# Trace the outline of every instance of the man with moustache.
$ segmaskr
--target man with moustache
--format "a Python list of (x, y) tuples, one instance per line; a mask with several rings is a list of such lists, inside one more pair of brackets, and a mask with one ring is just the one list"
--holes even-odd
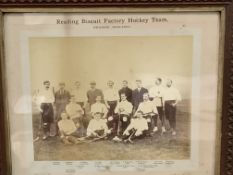
[(176, 116), (177, 104), (181, 101), (181, 97), (180, 92), (171, 84), (173, 84), (172, 80), (169, 79), (167, 82), (166, 87), (164, 93), (164, 97), (165, 115), (166, 117), (169, 121), (172, 132), (172, 135), (176, 136)]
[(121, 101), (118, 103), (116, 109), (115, 107), (115, 112), (117, 115), (116, 114), (117, 120), (117, 135), (112, 139), (115, 141), (121, 141), (121, 138), (123, 133), (128, 126), (130, 122), (131, 118), (132, 111), (133, 107), (131, 103), (127, 100), (126, 95), (127, 94), (122, 93), (121, 96)]
[(115, 113), (114, 112), (115, 109), (119, 100), (119, 96), (117, 91), (114, 87), (114, 82), (110, 80), (110, 81), (107, 82), (108, 87), (104, 92), (104, 97), (105, 103), (108, 109), (108, 116), (114, 116)]
[(156, 107), (153, 103), (149, 98), (149, 94), (148, 93), (144, 93), (143, 96), (143, 102), (140, 103), (136, 112), (135, 111), (135, 115), (137, 115), (137, 112), (140, 111), (143, 113), (143, 117), (147, 120), (149, 129), (147, 134), (150, 135), (151, 135), (155, 126), (155, 122), (157, 117), (158, 117), (158, 112)]
[[(53, 106), (55, 99), (54, 95), (54, 91), (50, 86), (50, 81), (43, 81), (44, 89), (38, 92), (37, 101), (39, 105), (39, 109), (41, 113), (42, 121), (43, 140), (47, 139), (48, 136), (50, 136), (50, 129), (52, 124), (54, 120), (54, 111)], [(39, 139), (39, 135), (38, 138), (36, 139)]]

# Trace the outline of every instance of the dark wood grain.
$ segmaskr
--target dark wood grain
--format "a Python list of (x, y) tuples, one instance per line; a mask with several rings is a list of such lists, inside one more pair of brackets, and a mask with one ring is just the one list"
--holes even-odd
[[(29, 7), (27, 8), (48, 7), (54, 8), (57, 7), (116, 7), (120, 6), (135, 7), (160, 7), (164, 6), (169, 7), (185, 7), (196, 6), (200, 7), (213, 6), (220, 6), (226, 8), (226, 33), (225, 38), (224, 61), (223, 96), (222, 101), (222, 124), (221, 151), (221, 168), (220, 166), (221, 175), (233, 175), (233, 4), (232, 0), (0, 0), (0, 8), (6, 8), (13, 7), (22, 8)], [(7, 128), (6, 121), (6, 117), (4, 114), (4, 99), (5, 101), (4, 92), (4, 77), (3, 60), (0, 63), (0, 73), (1, 77), (0, 88), (0, 175), (9, 175), (9, 163), (7, 163), (7, 148), (9, 145), (6, 140), (6, 132)]]
[(230, 4), (233, 2), (230, 0), (0, 0), (0, 6), (5, 7), (13, 7), (11, 6), (18, 7), (23, 7), (27, 6), (29, 7), (48, 6), (55, 7), (55, 5), (58, 6), (73, 6), (89, 6), (87, 7), (94, 6), (130, 6), (134, 5), (149, 6), (158, 6), (163, 5), (167, 6), (172, 5), (183, 5), (181, 6), (188, 5), (221, 5)]
[(233, 175), (233, 8), (232, 4), (226, 7), (227, 12), (226, 21), (226, 30), (225, 43), (224, 62), (225, 60), (224, 68), (224, 72), (223, 91), (224, 89), (222, 110), (222, 128), (221, 149), (221, 174), (224, 175)]

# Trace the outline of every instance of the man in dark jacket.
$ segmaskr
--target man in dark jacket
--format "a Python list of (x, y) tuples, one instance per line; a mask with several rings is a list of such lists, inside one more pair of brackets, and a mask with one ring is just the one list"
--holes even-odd
[(123, 82), (123, 86), (119, 91), (119, 95), (121, 98), (121, 94), (125, 94), (126, 96), (127, 101), (131, 102), (132, 104), (132, 88), (131, 90), (128, 86), (128, 83), (125, 79)]
[(56, 119), (59, 120), (61, 116), (61, 113), (65, 111), (67, 103), (68, 104), (70, 100), (70, 95), (69, 90), (68, 92), (65, 88), (65, 83), (61, 82), (60, 84), (59, 82), (59, 90), (55, 92), (55, 99), (56, 115)]
[(140, 80), (136, 80), (136, 84), (137, 88), (133, 90), (132, 98), (133, 106), (133, 111), (134, 113), (137, 109), (140, 103), (143, 102), (143, 94), (148, 93), (148, 90), (146, 88), (142, 87), (142, 81)]

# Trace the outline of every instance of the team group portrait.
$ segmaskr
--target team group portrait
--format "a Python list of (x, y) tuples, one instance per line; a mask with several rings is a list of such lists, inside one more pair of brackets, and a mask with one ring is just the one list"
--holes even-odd
[[(155, 160), (171, 159), (176, 160), (188, 159), (190, 155), (190, 130), (191, 126), (190, 111), (191, 77), (192, 41), (189, 37), (144, 37), (120, 37), (100, 38), (33, 38), (30, 42), (30, 50), (32, 78), (32, 93), (33, 97), (32, 110), (34, 153), (34, 159), (39, 161), (44, 160), (140, 160), (146, 159)], [(93, 52), (88, 52), (89, 48)]]

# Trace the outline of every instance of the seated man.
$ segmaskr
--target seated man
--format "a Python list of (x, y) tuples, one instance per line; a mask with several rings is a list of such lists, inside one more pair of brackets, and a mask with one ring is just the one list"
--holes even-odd
[(83, 137), (85, 133), (84, 128), (84, 124), (82, 123), (86, 122), (84, 120), (84, 112), (82, 108), (79, 104), (76, 103), (75, 98), (74, 96), (71, 96), (70, 102), (66, 107), (66, 111), (69, 117), (74, 121), (75, 125), (78, 125), (76, 126), (80, 127), (80, 132), (83, 132), (81, 133), (80, 133)]
[(71, 103), (67, 104), (66, 109), (66, 111), (69, 117), (73, 120), (75, 124), (81, 121), (82, 118), (84, 114), (84, 112), (80, 105), (76, 103), (75, 98), (74, 96), (71, 96), (70, 102)]
[(79, 135), (77, 124), (76, 126), (72, 119), (69, 119), (68, 116), (65, 112), (62, 112), (61, 115), (61, 119), (58, 123), (58, 127), (60, 132), (62, 142), (65, 144), (72, 144), (72, 143), (76, 144), (80, 143), (76, 137), (80, 136)]
[(133, 107), (131, 103), (129, 102), (128, 102), (126, 94), (123, 93), (119, 96), (121, 96), (121, 102), (118, 103), (115, 109), (115, 113), (116, 113), (118, 118), (117, 125), (117, 136), (112, 140), (119, 141), (120, 141), (119, 138), (123, 133), (125, 129), (126, 129), (130, 122), (130, 119), (132, 112)]
[(148, 130), (148, 123), (146, 119), (144, 118), (143, 117), (143, 113), (142, 111), (138, 111), (136, 115), (132, 118), (130, 123), (129, 125), (126, 129), (123, 134), (123, 138), (124, 142), (128, 142), (133, 143), (133, 141), (132, 140), (136, 138), (143, 138)]
[(154, 129), (155, 132), (156, 131), (158, 130), (157, 126), (154, 125), (157, 124), (158, 116), (158, 112), (156, 107), (153, 103), (153, 102), (149, 100), (149, 95), (148, 93), (144, 93), (143, 96), (143, 102), (140, 103), (138, 108), (135, 114), (137, 115), (137, 112), (140, 111), (143, 113), (143, 117), (147, 120), (149, 128), (148, 135), (151, 135)]
[(93, 116), (97, 113), (101, 113), (102, 117), (100, 118), (106, 119), (108, 111), (106, 105), (102, 103), (102, 98), (101, 96), (97, 96), (96, 98), (96, 102), (95, 103), (91, 105), (91, 115)]
[(87, 137), (92, 137), (103, 138), (107, 135), (108, 131), (108, 126), (107, 128), (106, 120), (102, 118), (102, 114), (100, 112), (96, 112), (94, 115), (94, 117), (89, 123), (87, 130)]

